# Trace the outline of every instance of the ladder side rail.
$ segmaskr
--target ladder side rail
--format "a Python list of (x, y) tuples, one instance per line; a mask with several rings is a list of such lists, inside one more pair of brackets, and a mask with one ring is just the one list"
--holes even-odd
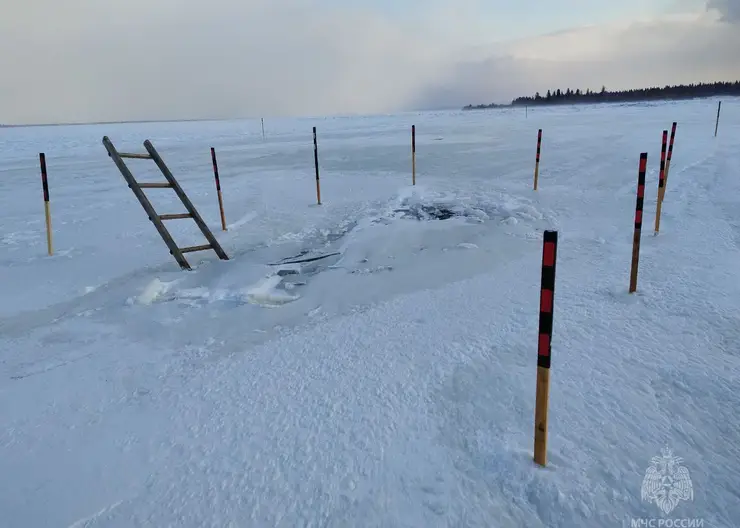
[(179, 249), (169, 232), (159, 218), (151, 203), (145, 194), (140, 188), (138, 183), (120, 156), (108, 137), (103, 137), (103, 143), (110, 156), (137, 198), (167, 246), (174, 258), (183, 269), (191, 269), (189, 264)]

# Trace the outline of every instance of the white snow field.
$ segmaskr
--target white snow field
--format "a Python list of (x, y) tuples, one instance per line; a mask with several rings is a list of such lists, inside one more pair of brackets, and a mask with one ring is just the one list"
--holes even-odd
[[(725, 99), (717, 138), (713, 137), (717, 101), (546, 108), (488, 111), (417, 113), (392, 116), (265, 120), (265, 140), (258, 120), (9, 128), (0, 129), (0, 524), (4, 527), (319, 527), (573, 527), (660, 526), (740, 527), (740, 100)], [(221, 262), (213, 252), (188, 254), (194, 271), (181, 271), (100, 143), (106, 134), (121, 151), (142, 151), (145, 138), (153, 142), (232, 259)], [(542, 237), (545, 228), (559, 232), (549, 412), (548, 466), (543, 469), (532, 462)], [(694, 491), (666, 514), (640, 494), (647, 469), (666, 447), (682, 458)], [(638, 293), (628, 294), (639, 153), (649, 153)], [(678, 128), (659, 236), (653, 235), (661, 135), (676, 120)], [(55, 254), (47, 257), (38, 152), (47, 156)], [(228, 230), (221, 231), (210, 157), (210, 146), (217, 150)], [(168, 222), (180, 246), (204, 243), (191, 220)], [(161, 214), (183, 211), (171, 189), (147, 189)], [(316, 206), (311, 126), (318, 128), (323, 206)], [(150, 160), (127, 160), (140, 181), (164, 180)], [(540, 189), (532, 191), (537, 128), (543, 129)], [(417, 186), (411, 187), (410, 125), (417, 126)], [(295, 256), (310, 257), (339, 254), (298, 266), (271, 265)]]

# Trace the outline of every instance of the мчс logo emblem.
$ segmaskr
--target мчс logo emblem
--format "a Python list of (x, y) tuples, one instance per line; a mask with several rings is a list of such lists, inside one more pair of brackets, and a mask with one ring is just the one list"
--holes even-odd
[(671, 449), (666, 448), (661, 450), (661, 457), (652, 457), (650, 467), (646, 470), (641, 489), (641, 500), (651, 503), (655, 503), (664, 514), (669, 514), (678, 504), (682, 500), (693, 501), (693, 488), (688, 469), (681, 465), (682, 458), (674, 456)]

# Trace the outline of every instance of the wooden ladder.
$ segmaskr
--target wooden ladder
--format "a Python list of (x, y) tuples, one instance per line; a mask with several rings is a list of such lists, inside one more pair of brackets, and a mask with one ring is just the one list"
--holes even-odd
[[(221, 260), (230, 260), (181, 187), (149, 140), (144, 141), (147, 154), (118, 152), (106, 135), (102, 141), (108, 153), (137, 198), (167, 246), (170, 252), (182, 269), (192, 269), (183, 255), (186, 253), (209, 250), (214, 250)], [(179, 248), (162, 221), (180, 219), (192, 218), (200, 229), (209, 244)], [(186, 209), (188, 213), (158, 214), (142, 189), (148, 188), (172, 188)], [(141, 159), (152, 159), (168, 181), (165, 182), (137, 182), (122, 158)]]

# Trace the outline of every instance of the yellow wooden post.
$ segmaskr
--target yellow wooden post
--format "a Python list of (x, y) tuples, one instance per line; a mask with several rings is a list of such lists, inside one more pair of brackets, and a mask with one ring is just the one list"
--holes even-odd
[(718, 126), (720, 117), (721, 107), (721, 101), (719, 101), (718, 106), (717, 116), (716, 121), (715, 133), (715, 137), (717, 137), (718, 131)]
[(677, 126), (677, 122), (673, 122), (672, 127), (668, 149), (665, 171), (663, 197), (664, 197), (667, 189), (667, 185), (671, 162), (676, 132)]
[(416, 185), (416, 158), (415, 137), (415, 125), (412, 125), (412, 185)]
[(538, 465), (545, 466), (547, 457), (547, 438), (550, 369), (551, 363), (551, 346), (553, 323), (554, 296), (558, 232), (546, 230), (544, 233), (541, 281), (537, 373), (535, 411), (534, 447), (534, 460)]
[(538, 134), (536, 156), (536, 162), (534, 176), (534, 190), (536, 191), (538, 188), (539, 167), (540, 161), (541, 145), (542, 133), (542, 129), (539, 129)]
[(220, 217), (223, 231), (227, 231), (227, 226), (226, 226), (224, 210), (221, 187), (215, 150), (212, 146), (211, 151), (212, 162), (214, 174), (218, 200), (220, 212)]
[(41, 171), (43, 196), (44, 201), (45, 219), (47, 238), (47, 250), (49, 256), (53, 255), (52, 232), (49, 192), (47, 174), (46, 162), (44, 153), (39, 153)]
[(655, 234), (659, 234), (660, 223), (665, 186), (665, 175), (666, 153), (668, 132), (664, 129), (662, 137), (661, 156), (660, 163), (659, 182), (655, 224)]
[(319, 171), (318, 152), (317, 143), (317, 133), (315, 125), (313, 128), (314, 160), (315, 162), (315, 174), (316, 188), (317, 204), (321, 205), (320, 178)]
[(642, 153), (640, 157), (637, 192), (635, 220), (634, 223), (633, 246), (630, 279), (629, 293), (634, 293), (637, 288), (639, 257), (644, 199), (644, 193), (647, 157), (647, 153)]

